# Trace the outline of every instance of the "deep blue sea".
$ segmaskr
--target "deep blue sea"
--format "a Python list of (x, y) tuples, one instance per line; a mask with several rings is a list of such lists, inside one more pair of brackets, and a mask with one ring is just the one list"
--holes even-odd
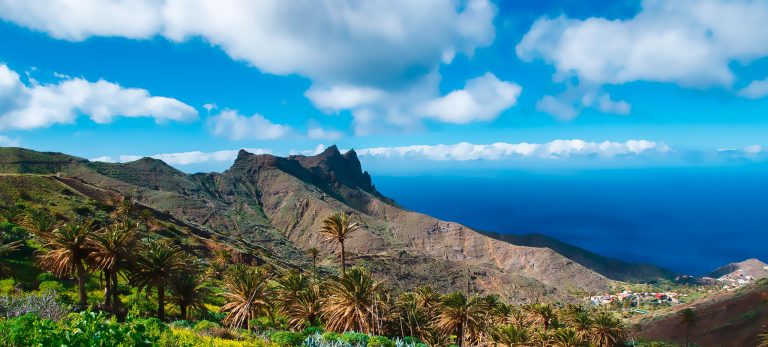
[(406, 208), (428, 214), (444, 220), (456, 221), (477, 229), (509, 233), (542, 233), (601, 254), (632, 262), (644, 262), (656, 264), (680, 273), (703, 274), (723, 264), (755, 257), (768, 262), (768, 168), (751, 166), (721, 168), (681, 168), (526, 172), (513, 170), (489, 172), (458, 172), (440, 175), (422, 174), (407, 176), (374, 176), (374, 182), (381, 193), (393, 198)]

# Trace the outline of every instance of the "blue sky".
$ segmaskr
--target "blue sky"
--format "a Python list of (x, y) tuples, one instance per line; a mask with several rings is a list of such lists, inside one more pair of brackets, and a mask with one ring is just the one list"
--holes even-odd
[(768, 18), (768, 3), (753, 1), (590, 1), (588, 6), (582, 1), (372, 1), (363, 6), (352, 1), (316, 2), (294, 7), (285, 2), (189, 1), (46, 1), (0, 0), (0, 143), (116, 162), (154, 154), (187, 171), (221, 170), (228, 166), (236, 149), (244, 148), (277, 154), (312, 153), (320, 144), (362, 149), (363, 159), (383, 168), (390, 164), (460, 167), (469, 165), (518, 167), (535, 163), (547, 166), (717, 165), (761, 160), (766, 156), (768, 121), (768, 29), (761, 29)]

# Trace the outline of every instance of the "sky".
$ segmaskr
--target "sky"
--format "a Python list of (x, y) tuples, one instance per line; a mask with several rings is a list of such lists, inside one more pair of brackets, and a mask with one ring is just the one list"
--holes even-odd
[(357, 150), (365, 164), (387, 172), (475, 167), (632, 167), (742, 165), (768, 159), (768, 26), (768, 2), (743, 0), (593, 0), (492, 1), (486, 0), (261, 1), (219, 0), (0, 0), (0, 145), (63, 152), (94, 160), (120, 162), (153, 155), (187, 172), (225, 170), (241, 147), (255, 153), (311, 154), (331, 144)]

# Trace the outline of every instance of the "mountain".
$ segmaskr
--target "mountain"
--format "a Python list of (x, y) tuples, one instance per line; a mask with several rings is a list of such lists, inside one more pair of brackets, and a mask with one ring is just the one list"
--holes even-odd
[(669, 276), (669, 272), (656, 267), (630, 264), (607, 258), (540, 235), (514, 236), (475, 231), (458, 223), (443, 221), (405, 209), (376, 190), (370, 175), (362, 169), (361, 164), (353, 150), (343, 154), (333, 145), (316, 156), (289, 156), (255, 155), (241, 150), (232, 166), (222, 173), (186, 174), (159, 160), (148, 158), (126, 163), (100, 163), (58, 153), (44, 153), (18, 148), (0, 148), (0, 173), (5, 173), (4, 180), (19, 174), (39, 175), (56, 180), (73, 190), (97, 200), (105, 200), (105, 192), (129, 197), (134, 201), (183, 224), (196, 235), (248, 252), (259, 250), (265, 259), (295, 266), (309, 266), (305, 250), (313, 246), (321, 250), (321, 265), (329, 272), (337, 265), (335, 244), (323, 242), (317, 232), (324, 217), (337, 211), (348, 211), (361, 223), (362, 228), (353, 234), (347, 244), (350, 261), (367, 266), (394, 287), (410, 288), (428, 283), (443, 291), (460, 289), (481, 293), (498, 293), (512, 300), (564, 299), (587, 292), (607, 291), (612, 280), (646, 281)]
[(726, 278), (733, 279), (750, 277), (756, 280), (768, 277), (768, 264), (754, 258), (739, 262), (732, 263), (719, 267), (710, 273), (707, 277), (718, 278)]

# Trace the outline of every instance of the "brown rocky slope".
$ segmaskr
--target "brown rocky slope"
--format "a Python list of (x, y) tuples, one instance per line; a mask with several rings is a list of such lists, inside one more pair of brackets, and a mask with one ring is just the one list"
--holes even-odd
[(467, 289), (474, 292), (497, 293), (516, 300), (564, 299), (574, 292), (594, 292), (606, 290), (611, 280), (648, 280), (669, 275), (667, 271), (654, 267), (633, 265), (610, 259), (549, 239), (524, 240), (520, 242), (509, 236), (480, 233), (457, 223), (441, 221), (426, 215), (406, 210), (378, 192), (353, 151), (342, 154), (333, 146), (316, 156), (292, 156), (288, 158), (240, 152), (232, 167), (223, 173), (186, 174), (158, 160), (147, 158), (123, 164), (100, 163), (56, 153), (43, 153), (17, 148), (0, 148), (0, 172), (9, 173), (55, 174), (88, 185), (130, 196), (138, 202), (179, 219), (197, 228), (210, 231), (217, 239), (244, 250), (254, 247), (267, 250), (284, 261), (299, 265), (308, 263), (303, 251), (311, 247), (319, 248), (326, 266), (334, 264), (335, 245), (323, 242), (316, 231), (325, 216), (340, 210), (352, 213), (364, 227), (348, 240), (348, 248), (353, 262), (364, 264), (388, 280), (391, 286), (407, 288), (429, 283), (442, 290)]

